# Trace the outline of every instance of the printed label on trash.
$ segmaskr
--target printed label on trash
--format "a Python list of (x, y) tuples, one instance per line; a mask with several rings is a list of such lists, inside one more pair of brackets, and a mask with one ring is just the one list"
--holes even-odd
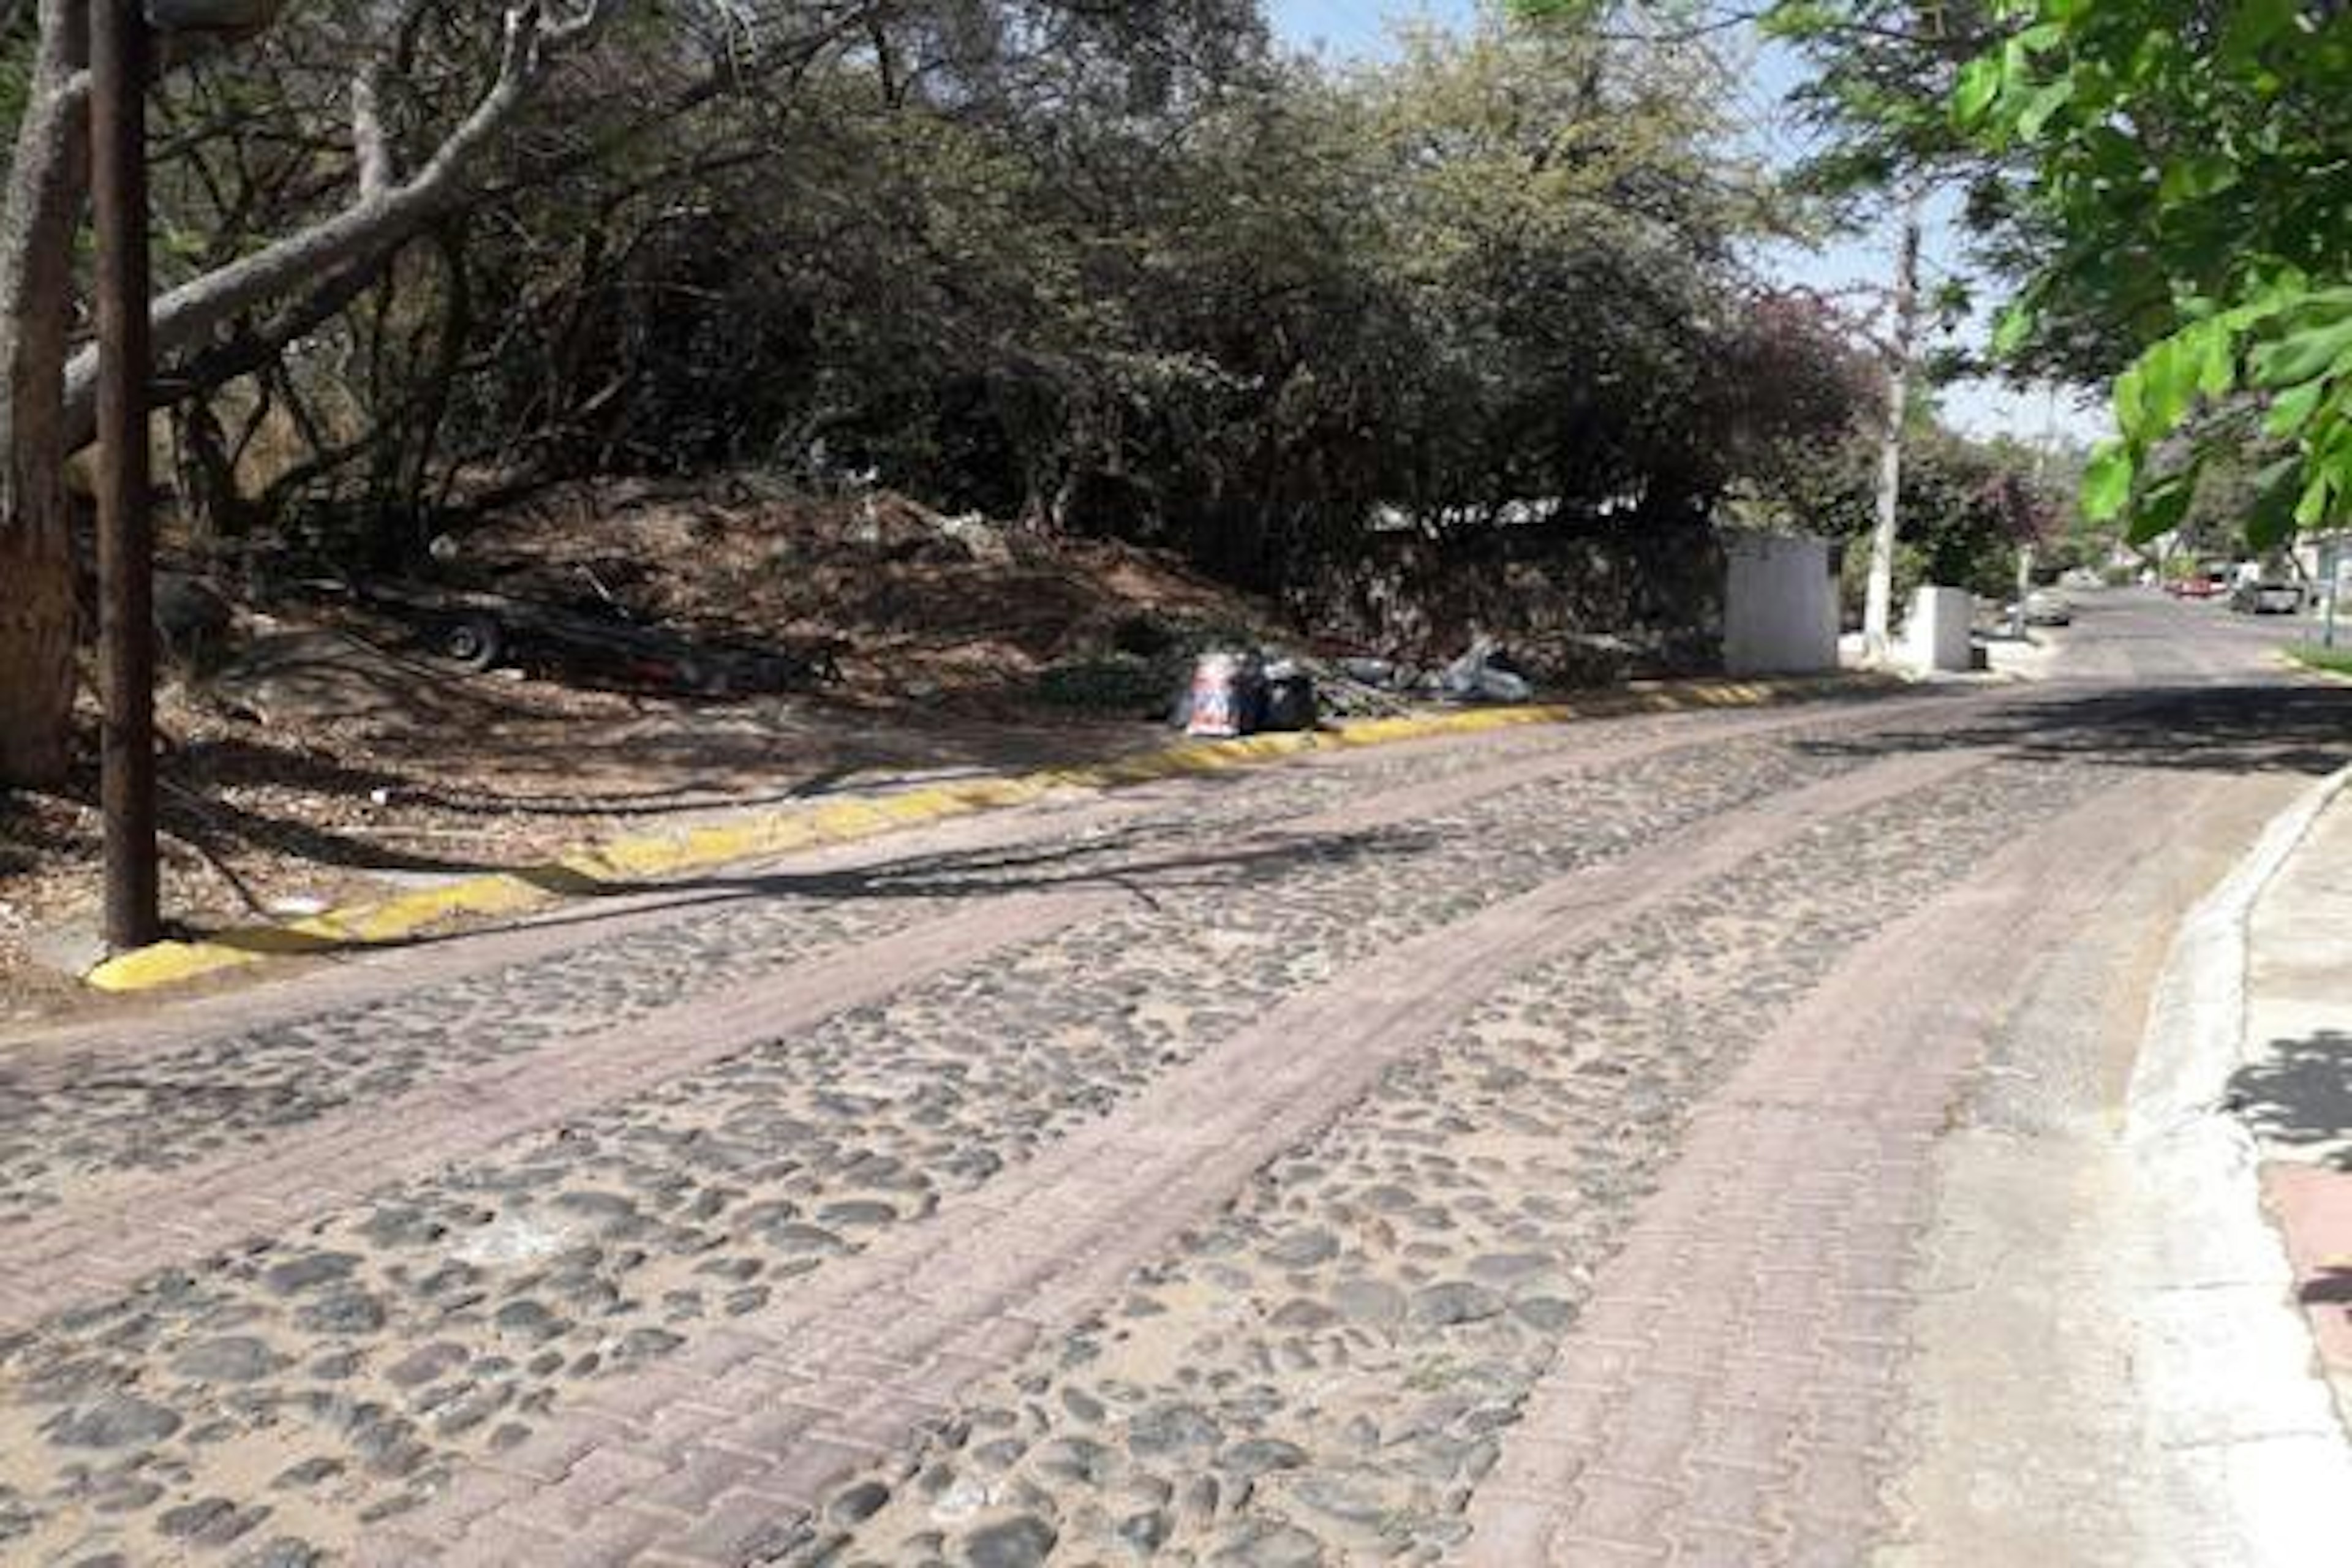
[(1196, 668), (1192, 689), (1191, 718), (1186, 730), (1191, 736), (1208, 738), (1234, 738), (1241, 733), (1240, 696), (1237, 672), (1231, 664), (1204, 661)]

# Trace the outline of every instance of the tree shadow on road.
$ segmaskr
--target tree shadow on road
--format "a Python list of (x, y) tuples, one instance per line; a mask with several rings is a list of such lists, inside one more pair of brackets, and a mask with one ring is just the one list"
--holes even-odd
[[(810, 900), (989, 899), (1021, 893), (1097, 888), (1122, 892), (1149, 906), (1158, 894), (1205, 887), (1243, 887), (1374, 858), (1402, 862), (1433, 848), (1437, 837), (1425, 830), (1397, 826), (1339, 833), (1237, 829), (1230, 841), (1213, 848), (1199, 847), (1199, 835), (1143, 824), (1062, 844), (1006, 846), (896, 857), (838, 870), (702, 876), (677, 881), (637, 882), (600, 880), (575, 874), (508, 873), (567, 896), (639, 897), (650, 907), (674, 912), (756, 900), (799, 899)], [(372, 951), (425, 946), (479, 937), (479, 930), (460, 929), (358, 944), (275, 930), (239, 930), (210, 933), (205, 939), (225, 946), (270, 952), (341, 950), (362, 944)], [(592, 925), (610, 918), (609, 910), (590, 907), (530, 922), (532, 929)]]
[(1977, 747), (2027, 761), (2233, 773), (2266, 773), (2324, 776), (2352, 762), (2352, 688), (2249, 685), (2053, 693), (2023, 700), (1966, 706), (1940, 723), (1930, 721), (1805, 742), (1816, 753), (1877, 756)]
[(2352, 1171), (2352, 1034), (2325, 1028), (2305, 1038), (2272, 1040), (2263, 1059), (2240, 1068), (2230, 1079), (2225, 1103), (2259, 1139), (2296, 1148), (2344, 1143), (2328, 1160), (2336, 1168)]

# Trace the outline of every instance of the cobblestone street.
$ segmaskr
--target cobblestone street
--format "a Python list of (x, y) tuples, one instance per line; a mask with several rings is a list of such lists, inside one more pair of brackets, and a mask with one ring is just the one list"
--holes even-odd
[[(52, 1564), (766, 1563), (1860, 1563), (1906, 1524), (1886, 1496), (1907, 1436), (1906, 1378), (1937, 1142), (1968, 1115), (1992, 1050), (2030, 1052), (2062, 958), (2124, 908), (2153, 942), (2269, 814), (2346, 761), (2352, 690), (2284, 683), (2248, 635), (2137, 598), (2085, 614), (2054, 681), (1495, 731), (1067, 798), (788, 858), (22, 1041), (0, 1066), (0, 1562)], [(2133, 1021), (2144, 973), (2084, 962), (2068, 976)]]

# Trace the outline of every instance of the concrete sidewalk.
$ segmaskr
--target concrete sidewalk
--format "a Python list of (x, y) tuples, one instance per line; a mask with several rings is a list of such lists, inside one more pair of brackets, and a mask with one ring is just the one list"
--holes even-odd
[(2265, 1207), (2282, 1233), (2294, 1273), (2295, 1300), (2310, 1321), (2321, 1368), (2333, 1384), (2339, 1413), (2352, 1422), (2352, 788), (2338, 793), (2254, 906), (2250, 921), (2246, 1006), (2242, 1061), (2230, 1081), (2229, 1103), (2253, 1139)]

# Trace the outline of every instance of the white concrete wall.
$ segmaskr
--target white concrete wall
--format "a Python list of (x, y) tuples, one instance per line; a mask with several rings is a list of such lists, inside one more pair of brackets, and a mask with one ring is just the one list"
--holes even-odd
[(1838, 668), (1836, 584), (1830, 573), (1828, 542), (1817, 537), (1727, 532), (1723, 542), (1727, 563), (1723, 648), (1726, 670), (1734, 675), (1831, 672)]
[(2302, 574), (2315, 595), (2325, 595), (2333, 585), (2340, 595), (2352, 598), (2352, 531), (2298, 538), (2292, 551)]
[(1916, 591), (1906, 632), (1906, 650), (1908, 662), (1925, 671), (1966, 672), (1971, 668), (1970, 630), (1973, 615), (1973, 596), (1966, 589), (1924, 585)]

